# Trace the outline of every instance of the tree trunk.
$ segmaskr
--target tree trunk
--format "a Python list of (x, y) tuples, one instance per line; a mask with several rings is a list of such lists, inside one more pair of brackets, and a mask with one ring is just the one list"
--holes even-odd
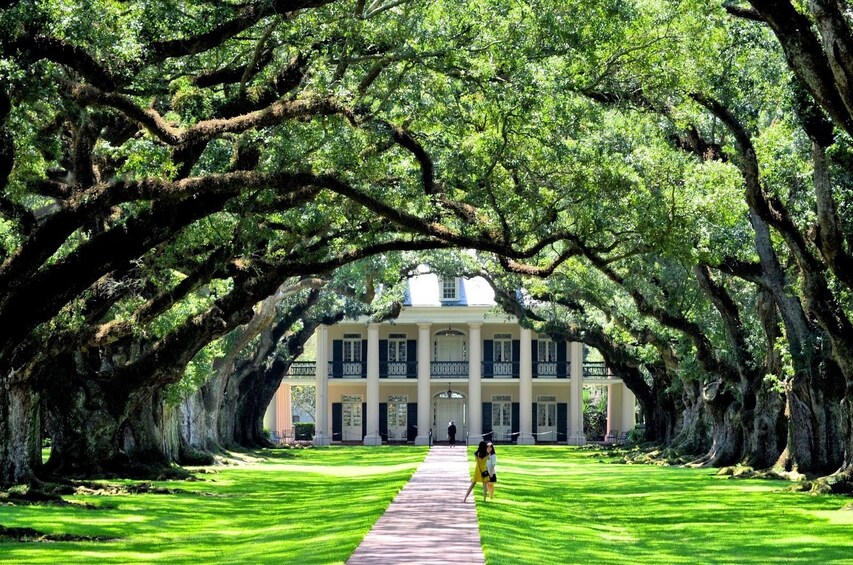
[(179, 412), (177, 408), (168, 406), (159, 395), (155, 395), (131, 414), (122, 428), (120, 439), (123, 451), (134, 464), (144, 464), (158, 466), (164, 466), (180, 460), (179, 422)]
[(673, 448), (689, 453), (707, 453), (712, 445), (710, 430), (711, 422), (705, 406), (699, 382), (688, 382), (682, 381), (682, 396), (684, 409), (680, 414), (680, 420), (678, 424), (677, 433), (671, 444)]
[(8, 376), (0, 382), (0, 485), (7, 486), (15, 484), (38, 482), (37, 476), (42, 469), (39, 395), (28, 387)]
[(258, 369), (241, 380), (238, 403), (235, 413), (235, 421), (236, 425), (234, 441), (245, 447), (269, 446), (270, 443), (263, 430), (263, 421), (264, 415), (281, 381), (281, 376), (279, 372), (278, 378), (264, 379), (264, 369)]
[(847, 382), (845, 389), (845, 396), (840, 406), (840, 411), (841, 429), (843, 440), (843, 445), (844, 451), (842, 464), (838, 472), (845, 474), (853, 481), (853, 406), (850, 404), (853, 403), (853, 383)]
[(821, 349), (821, 344), (827, 341), (825, 333), (809, 321), (800, 301), (786, 292), (785, 276), (772, 245), (768, 224), (753, 211), (749, 215), (756, 234), (755, 241), (762, 265), (764, 286), (773, 297), (785, 327), (794, 375), (787, 384), (785, 402), (785, 414), (788, 419), (787, 445), (776, 464), (786, 469), (802, 472), (821, 472), (840, 460), (836, 454), (839, 448), (833, 420), (837, 421), (838, 415), (832, 416), (833, 411), (839, 409), (824, 403), (822, 390), (828, 390), (819, 383), (829, 383), (839, 375), (831, 376), (839, 371), (833, 362), (823, 362), (831, 356), (831, 351)]
[[(741, 168), (745, 180), (747, 201), (753, 217), (762, 221), (753, 223), (758, 237), (767, 224), (772, 225), (783, 238), (799, 270), (800, 276), (799, 284), (806, 310), (823, 330), (831, 345), (831, 356), (847, 383), (853, 382), (853, 325), (826, 277), (826, 266), (814, 256), (806, 238), (782, 203), (766, 196), (760, 181), (760, 171), (752, 142), (746, 130), (729, 111), (715, 101), (693, 96), (726, 124), (735, 137), (742, 157)], [(809, 358), (819, 346), (820, 341), (801, 340), (802, 347), (798, 349), (793, 342), (807, 334), (789, 331), (792, 347), (792, 357), (797, 369), (797, 355), (803, 355), (802, 366), (809, 368), (803, 372), (797, 371), (788, 388), (789, 440), (784, 464), (801, 472), (809, 470), (820, 471), (832, 464), (838, 440), (836, 432), (846, 428), (832, 419), (841, 417), (840, 405), (833, 407), (834, 397), (824, 398), (822, 392), (843, 391), (843, 386), (835, 386), (838, 377), (832, 369), (821, 373), (814, 370), (825, 351), (820, 351), (816, 361)], [(772, 27), (782, 21), (775, 12), (769, 16), (763, 10), (770, 4), (753, 2)], [(833, 214), (826, 201), (818, 213), (819, 219), (825, 221)], [(811, 38), (809, 28), (798, 28), (794, 25), (795, 36)], [(784, 320), (790, 301), (783, 300), (779, 305)], [(796, 329), (799, 324), (787, 325), (795, 319), (786, 319), (786, 329)], [(775, 29), (784, 47), (787, 36)], [(825, 100), (817, 99), (835, 120)], [(797, 12), (787, 3), (788, 17)], [(766, 254), (761, 260), (765, 267)], [(816, 179), (820, 185), (824, 179)], [(819, 170), (822, 163), (816, 162)]]
[(691, 464), (695, 466), (724, 466), (733, 464), (739, 461), (743, 452), (743, 439), (742, 404), (736, 401), (730, 391), (726, 389), (724, 383), (717, 381), (704, 385), (702, 392), (702, 398), (706, 407), (712, 423), (711, 430), (711, 445), (706, 454)]
[(55, 370), (62, 377), (55, 380), (54, 386), (45, 392), (45, 430), (52, 442), (51, 454), (45, 468), (52, 474), (76, 477), (97, 475), (120, 466), (123, 458), (119, 449), (119, 430), (121, 417), (111, 410), (118, 407), (109, 406), (97, 380), (78, 375), (74, 370), (57, 366)]
[(655, 400), (652, 404), (652, 409), (644, 415), (645, 431), (644, 440), (661, 442), (669, 445), (675, 437), (678, 421), (678, 415), (684, 407), (680, 398), (675, 397), (669, 389), (670, 378), (668, 374), (662, 376), (656, 373), (666, 373), (666, 368), (649, 366), (649, 370), (653, 377), (653, 382), (651, 392), (652, 396)]
[(179, 404), (180, 453), (183, 457), (194, 452), (211, 453), (221, 449), (221, 444), (218, 424), (221, 399), (220, 387), (224, 378), (217, 374)]
[(51, 387), (44, 392), (45, 421), (46, 433), (52, 440), (51, 456), (45, 468), (53, 474), (74, 477), (87, 477), (108, 474), (138, 474), (133, 471), (143, 466), (163, 467), (177, 457), (176, 425), (172, 411), (164, 409), (158, 394), (142, 389), (137, 391), (126, 402), (116, 402), (111, 393), (115, 381), (105, 381), (89, 375), (93, 368), (107, 364), (100, 352), (91, 352), (90, 356), (79, 356), (54, 365), (51, 370), (54, 377)]
[[(744, 463), (755, 468), (763, 469), (774, 465), (784, 450), (787, 436), (787, 422), (784, 409), (786, 398), (774, 385), (764, 378), (754, 386), (755, 405), (751, 418), (751, 426), (744, 429)], [(756, 298), (756, 310), (762, 327), (765, 340), (764, 348), (766, 353), (762, 365), (766, 374), (782, 377), (782, 362), (781, 355), (776, 349), (776, 344), (781, 335), (776, 305), (771, 292), (763, 286), (759, 286)], [(749, 401), (745, 400), (746, 406), (749, 410)]]

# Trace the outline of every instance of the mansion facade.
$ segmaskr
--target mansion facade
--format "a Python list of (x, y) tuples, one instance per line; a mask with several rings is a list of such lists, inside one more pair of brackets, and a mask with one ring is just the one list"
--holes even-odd
[(555, 340), (522, 327), (512, 317), (497, 310), (492, 288), (481, 278), (442, 279), (428, 272), (410, 277), (403, 309), (395, 320), (375, 324), (366, 320), (346, 320), (333, 326), (320, 326), (316, 333), (316, 361), (294, 363), (286, 375), (264, 419), (267, 430), (284, 430), (292, 427), (290, 387), (296, 384), (316, 385), (315, 446), (341, 442), (378, 445), (384, 442), (411, 442), (420, 445), (446, 441), (448, 422), (456, 423), (458, 443), (476, 443), (483, 439), (499, 442), (583, 444), (583, 385), (608, 386), (607, 433), (614, 438), (635, 428), (635, 397), (620, 379), (610, 376), (603, 363), (588, 362), (584, 344)]

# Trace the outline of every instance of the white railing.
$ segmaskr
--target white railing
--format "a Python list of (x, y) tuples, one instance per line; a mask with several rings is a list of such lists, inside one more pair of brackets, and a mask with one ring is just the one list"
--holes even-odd
[(469, 365), (468, 361), (433, 361), (431, 364), (431, 377), (439, 377), (468, 378), (468, 373)]

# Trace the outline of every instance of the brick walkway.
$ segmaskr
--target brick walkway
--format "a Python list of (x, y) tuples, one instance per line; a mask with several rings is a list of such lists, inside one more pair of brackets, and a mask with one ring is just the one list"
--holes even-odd
[(446, 446), (435, 446), (431, 448), (425, 460), (376, 523), (347, 562), (352, 565), (375, 564), (485, 564), (482, 549), (473, 495), (482, 496), (479, 484), (463, 504), (462, 499), (470, 483), (468, 447), (459, 445), (453, 448)]

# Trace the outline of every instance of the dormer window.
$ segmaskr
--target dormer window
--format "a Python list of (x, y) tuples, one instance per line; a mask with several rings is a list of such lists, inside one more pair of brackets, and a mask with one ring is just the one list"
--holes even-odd
[(440, 299), (442, 302), (455, 301), (459, 301), (459, 277), (453, 278), (444, 278), (440, 279)]

